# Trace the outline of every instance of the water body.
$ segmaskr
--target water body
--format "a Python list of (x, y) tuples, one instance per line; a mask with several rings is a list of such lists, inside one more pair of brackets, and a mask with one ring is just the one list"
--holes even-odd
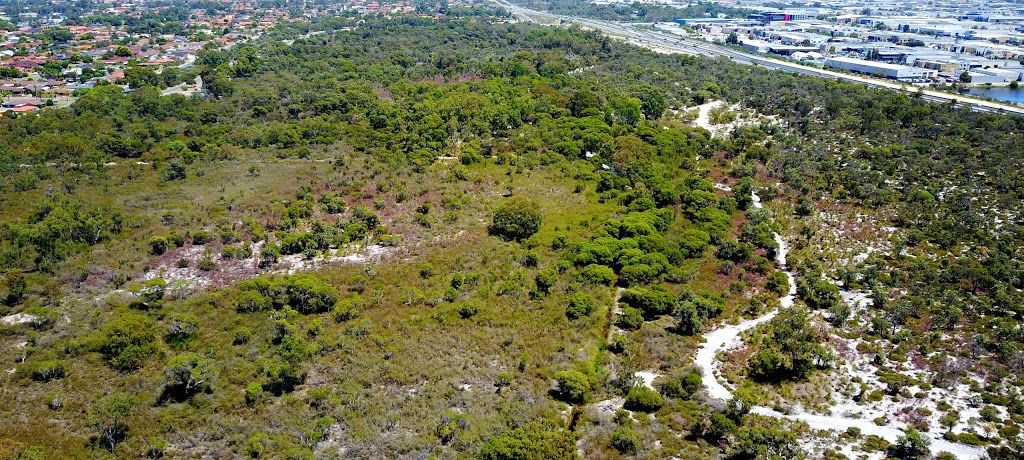
[(1008, 87), (974, 87), (969, 90), (968, 94), (976, 96), (986, 97), (1013, 103), (1024, 104), (1024, 88), (1012, 89)]
[[(721, 367), (716, 356), (718, 352), (734, 348), (742, 344), (740, 334), (772, 319), (779, 313), (779, 309), (775, 309), (759, 317), (741, 322), (735, 325), (729, 325), (710, 331), (704, 335), (706, 341), (697, 352), (695, 363), (702, 371), (702, 379), (710, 397), (723, 400), (731, 399), (733, 391), (730, 384), (719, 379), (715, 370)], [(835, 410), (829, 415), (812, 414), (798, 407), (793, 414), (784, 414), (768, 407), (756, 406), (751, 408), (752, 413), (807, 423), (814, 430), (833, 430), (840, 432), (852, 427), (860, 428), (863, 434), (878, 436), (890, 442), (896, 442), (899, 437), (903, 435), (903, 424), (892, 423), (880, 426), (869, 420), (842, 415)], [(933, 452), (948, 451), (961, 460), (971, 460), (983, 458), (985, 454), (983, 449), (947, 441), (930, 435), (932, 439), (932, 448)], [(788, 293), (780, 299), (780, 307), (785, 308), (793, 306), (796, 292), (795, 277), (787, 263), (788, 243), (776, 232), (773, 237), (779, 246), (777, 261), (788, 277), (790, 289)], [(762, 205), (760, 198), (755, 192), (752, 197), (754, 207), (760, 209)]]

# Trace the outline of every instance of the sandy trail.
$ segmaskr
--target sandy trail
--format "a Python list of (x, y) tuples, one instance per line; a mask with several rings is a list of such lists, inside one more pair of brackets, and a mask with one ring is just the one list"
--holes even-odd
[[(702, 369), (702, 379), (710, 397), (722, 400), (731, 400), (733, 390), (728, 383), (718, 378), (715, 371), (721, 366), (716, 357), (719, 352), (734, 348), (742, 343), (740, 334), (770, 320), (780, 312), (778, 308), (756, 318), (742, 321), (738, 324), (722, 326), (705, 334), (705, 342), (697, 352), (695, 363)], [(874, 435), (894, 443), (904, 432), (905, 425), (901, 423), (892, 423), (882, 426), (877, 425), (871, 420), (844, 416), (841, 412), (828, 415), (812, 414), (798, 408), (791, 414), (784, 414), (765, 406), (756, 406), (750, 409), (752, 413), (807, 423), (812, 429), (844, 431), (850, 428), (859, 428), (863, 435)], [(787, 308), (793, 306), (796, 292), (795, 278), (788, 266), (786, 260), (789, 249), (788, 243), (776, 232), (774, 238), (779, 247), (777, 261), (788, 277), (790, 289), (786, 296), (780, 298), (780, 308)], [(980, 459), (986, 455), (983, 449), (939, 439), (932, 439), (931, 449), (933, 453), (945, 451), (953, 454), (960, 459)], [(753, 206), (759, 210), (763, 207), (759, 196), (755, 193), (753, 197)]]

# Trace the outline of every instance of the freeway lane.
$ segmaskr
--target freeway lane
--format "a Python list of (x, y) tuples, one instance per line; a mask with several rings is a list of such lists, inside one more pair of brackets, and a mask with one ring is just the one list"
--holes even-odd
[[(901, 83), (804, 66), (790, 62), (746, 54), (735, 50), (702, 41), (692, 40), (658, 32), (636, 29), (633, 25), (586, 18), (559, 16), (550, 13), (523, 8), (503, 0), (491, 0), (495, 3), (507, 9), (519, 18), (532, 22), (542, 23), (534, 19), (542, 19), (548, 24), (566, 21), (576, 23), (586, 27), (600, 30), (612, 36), (623, 38), (632, 43), (652, 49), (694, 55), (713, 57), (725, 56), (737, 63), (761, 66), (770, 69), (859, 83), (874, 88), (893, 90), (912, 94), (917, 91)], [(1010, 113), (1024, 115), (1024, 108), (1016, 106), (935, 91), (921, 89), (921, 97), (933, 102), (967, 104), (973, 111)]]

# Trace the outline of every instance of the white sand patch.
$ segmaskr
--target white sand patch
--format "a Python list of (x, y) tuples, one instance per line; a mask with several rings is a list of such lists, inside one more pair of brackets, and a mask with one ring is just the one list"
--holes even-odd
[[(880, 437), (890, 442), (896, 442), (898, 438), (904, 434), (903, 429), (906, 425), (894, 423), (879, 426), (870, 420), (850, 418), (842, 416), (822, 415), (799, 412), (793, 415), (783, 414), (772, 409), (760, 406), (756, 406), (751, 409), (752, 413), (791, 420), (806, 422), (812, 429), (844, 431), (852, 426), (861, 430), (862, 435), (872, 435)], [(947, 451), (953, 454), (962, 460), (983, 458), (986, 452), (982, 449), (957, 443), (952, 443), (941, 438), (932, 439), (931, 450), (935, 452)]]
[(648, 387), (650, 389), (654, 390), (653, 381), (661, 375), (651, 371), (643, 371), (635, 373), (635, 376), (641, 378), (644, 386)]
[(36, 320), (35, 316), (25, 313), (17, 313), (0, 318), (0, 323), (7, 325), (18, 325), (30, 323)]
[[(912, 398), (901, 399), (902, 406), (888, 397), (869, 406), (860, 405), (850, 399), (833, 405), (827, 414), (810, 413), (800, 407), (793, 407), (790, 413), (784, 414), (772, 408), (757, 406), (751, 408), (751, 412), (762, 415), (807, 423), (812, 429), (844, 431), (851, 427), (860, 428), (862, 435), (874, 435), (895, 443), (909, 424), (899, 419), (901, 414), (906, 414), (923, 405), (922, 401)], [(776, 309), (757, 318), (743, 321), (734, 325), (726, 325), (705, 334), (705, 342), (698, 351), (695, 361), (702, 371), (702, 377), (709, 396), (721, 400), (732, 399), (732, 391), (717, 376), (715, 370), (721, 366), (716, 358), (719, 352), (738, 346), (741, 342), (740, 334), (774, 318), (780, 310)], [(872, 388), (883, 388), (875, 372), (877, 368), (866, 355), (854, 352), (850, 358), (837, 369), (837, 377), (858, 377)], [(951, 405), (961, 413), (961, 422), (977, 424), (976, 409), (964, 403), (971, 396), (968, 385), (961, 385), (950, 391), (932, 388), (932, 395), (948, 400), (962, 398)], [(948, 451), (961, 460), (984, 458), (984, 449), (947, 441), (939, 436), (931, 435), (933, 452)], [(786, 258), (789, 248), (787, 243), (777, 232), (774, 237), (779, 247), (777, 260), (789, 279), (790, 290), (780, 301), (780, 308), (792, 307), (795, 300), (796, 288), (794, 276), (786, 264)], [(870, 302), (866, 293), (844, 291), (841, 298), (855, 309), (866, 308)], [(931, 412), (929, 423), (936, 423), (942, 413), (934, 406), (935, 397), (928, 399), (928, 408)], [(753, 207), (760, 209), (763, 205), (755, 192), (753, 196)], [(885, 417), (886, 423), (880, 426), (873, 421), (879, 417)], [(856, 350), (856, 345), (862, 338), (850, 342), (849, 350)], [(833, 378), (833, 386), (840, 385), (844, 378)], [(843, 395), (840, 390), (832, 393)], [(966, 412), (972, 408), (976, 412)]]
[[(774, 121), (776, 116), (763, 116), (751, 111), (744, 111), (738, 104), (728, 105), (726, 101), (720, 100), (716, 100), (691, 108), (683, 110), (683, 112), (695, 109), (699, 112), (697, 118), (692, 122), (695, 126), (703, 128), (708, 131), (714, 136), (726, 135), (739, 126), (757, 124), (763, 121)], [(716, 124), (712, 123), (711, 115), (712, 110), (723, 108), (736, 114), (733, 121), (726, 123)]]

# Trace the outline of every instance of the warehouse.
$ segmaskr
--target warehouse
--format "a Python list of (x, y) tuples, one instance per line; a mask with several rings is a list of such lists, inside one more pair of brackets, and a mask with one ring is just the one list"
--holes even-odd
[(852, 58), (842, 57), (834, 57), (826, 60), (825, 66), (864, 74), (875, 75), (882, 75), (887, 78), (899, 80), (908, 80), (926, 78), (934, 75), (936, 71), (921, 68)]

